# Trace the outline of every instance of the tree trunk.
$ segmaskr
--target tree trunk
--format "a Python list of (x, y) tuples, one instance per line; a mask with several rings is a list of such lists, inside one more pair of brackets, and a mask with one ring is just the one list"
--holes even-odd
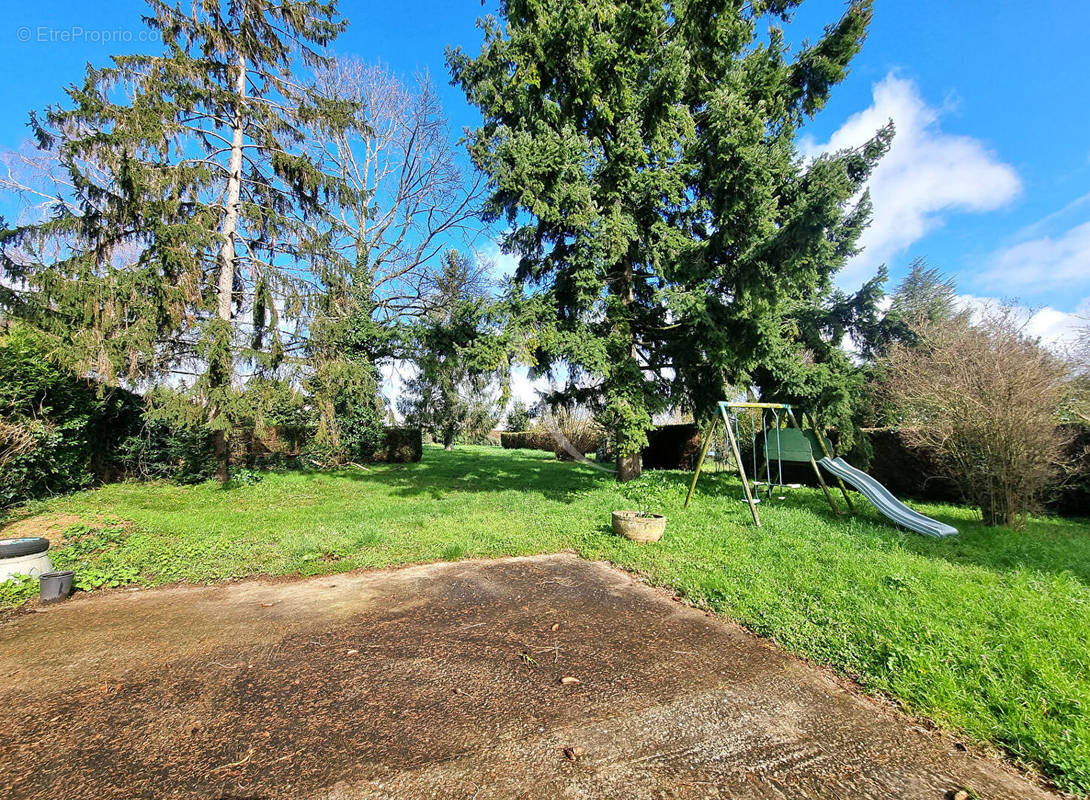
[(619, 482), (625, 482), (639, 477), (642, 472), (642, 457), (640, 453), (629, 455), (619, 455), (616, 464), (616, 477)]
[[(630, 343), (628, 356), (634, 364), (638, 364), (638, 356), (636, 334), (627, 311), (634, 301), (634, 281), (633, 270), (631, 262), (626, 260), (624, 267), (624, 282), (621, 288), (621, 296), (623, 305), (629, 317), (626, 321), (628, 334)], [(616, 463), (616, 478), (618, 482), (626, 482), (639, 477), (642, 473), (642, 458), (639, 451), (631, 454), (623, 454), (628, 442), (617, 441), (619, 451)]]
[[(239, 218), (244, 135), (244, 106), (246, 95), (247, 66), (245, 56), (240, 53), (236, 60), (237, 73), (235, 83), (237, 102), (232, 132), (232, 141), (226, 189), (225, 212), (221, 228), (222, 241), (217, 279), (217, 318), (227, 323), (226, 329), (229, 340), (225, 343), (228, 362), (227, 369), (221, 369), (216, 365), (209, 365), (214, 394), (225, 388), (231, 379), (232, 365), (230, 324), (232, 319), (234, 282), (236, 271), (236, 259), (235, 244)], [(226, 430), (216, 430), (214, 434), (214, 446), (217, 464), (216, 479), (224, 483), (229, 480), (229, 453)], [(215, 401), (210, 411), (210, 421), (216, 421), (222, 410)]]
[(215, 479), (221, 483), (226, 483), (230, 480), (229, 467), (229, 455), (228, 440), (226, 431), (220, 430), (215, 430), (213, 437), (213, 443), (216, 462)]

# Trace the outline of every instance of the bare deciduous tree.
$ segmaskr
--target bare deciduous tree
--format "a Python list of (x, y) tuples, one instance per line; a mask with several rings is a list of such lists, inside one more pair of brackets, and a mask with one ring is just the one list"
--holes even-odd
[(979, 508), (986, 524), (1020, 526), (1040, 495), (1055, 477), (1063, 455), (1064, 435), (1057, 425), (1056, 413), (1064, 395), (1067, 365), (1025, 332), (1024, 315), (1009, 307), (989, 310), (976, 322), (967, 311), (945, 321), (920, 323), (916, 329), (917, 345), (895, 344), (883, 360), (886, 379), (882, 391), (901, 419), (902, 432), (908, 444), (929, 452), (970, 503)]
[[(316, 69), (313, 101), (324, 108), (308, 147), (311, 156), (340, 188), (323, 223), (329, 226), (312, 268), (321, 289), (307, 330), (311, 372), (308, 382), (320, 411), (319, 437), (334, 461), (343, 452), (344, 428), (381, 422), (383, 401), (378, 397), (378, 366), (402, 356), (396, 324), (424, 315), (439, 271), (440, 254), (455, 239), (468, 240), (474, 231), (480, 178), (470, 176), (460, 165), (457, 145), (445, 118), (437, 92), (426, 74), (406, 82), (387, 68), (341, 57)], [(356, 408), (358, 418), (351, 422), (336, 408)]]
[(388, 321), (421, 312), (426, 278), (437, 269), (438, 257), (451, 240), (471, 234), (482, 178), (469, 176), (459, 163), (458, 152), (436, 90), (428, 74), (422, 74), (406, 82), (385, 66), (369, 64), (354, 58), (338, 58), (316, 71), (315, 88), (327, 103), (342, 103), (353, 110), (347, 124), (318, 131), (312, 146), (314, 157), (348, 188), (332, 217), (331, 244), (340, 274), (369, 293), (377, 320)]
[(1069, 390), (1069, 397), (1066, 409), (1071, 417), (1086, 425), (1090, 425), (1090, 326), (1083, 328), (1071, 351), (1070, 356), (1072, 375)]

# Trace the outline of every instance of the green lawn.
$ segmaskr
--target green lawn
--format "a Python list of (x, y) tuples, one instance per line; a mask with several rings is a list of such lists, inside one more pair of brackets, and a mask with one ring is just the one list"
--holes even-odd
[(673, 472), (649, 473), (639, 482), (652, 488), (669, 519), (666, 537), (659, 544), (638, 546), (610, 534), (609, 510), (634, 506), (608, 474), (586, 466), (558, 463), (545, 453), (466, 447), (450, 453), (428, 447), (420, 464), (379, 466), (336, 473), (271, 472), (261, 483), (239, 487), (120, 484), (32, 505), (26, 513), (65, 512), (100, 521), (93, 530), (73, 529), (70, 547), (55, 552), (60, 565), (75, 565), (89, 584), (213, 581), (256, 574), (315, 574), (433, 560), (575, 550), (587, 558), (611, 560), (773, 639), (783, 647), (858, 679), (868, 690), (887, 692), (911, 711), (994, 743), (1039, 766), (1064, 789), (1090, 795), (1090, 522), (1033, 518), (1024, 533), (985, 528), (964, 508), (922, 505), (921, 509), (962, 529), (954, 540), (933, 540), (889, 526), (859, 497), (856, 518), (835, 519), (817, 490), (793, 490), (786, 502), (761, 505), (763, 529), (752, 527), (738, 480), (723, 474), (704, 477), (692, 508), (682, 510), (688, 475)]

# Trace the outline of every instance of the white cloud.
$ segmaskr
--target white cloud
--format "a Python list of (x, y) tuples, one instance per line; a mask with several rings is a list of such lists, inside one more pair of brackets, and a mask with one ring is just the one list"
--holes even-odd
[(991, 290), (1031, 295), (1058, 289), (1077, 291), (1090, 287), (1090, 221), (1070, 229), (1056, 237), (1046, 236), (1019, 243), (997, 253), (989, 261), (990, 265), (977, 280)]
[(484, 257), (492, 262), (491, 276), (497, 280), (514, 275), (518, 265), (519, 255), (503, 253), (498, 243), (492, 241), (484, 245), (479, 252)]
[(1022, 182), (1012, 167), (1002, 162), (978, 140), (971, 137), (946, 133), (939, 126), (942, 110), (926, 104), (914, 83), (891, 73), (873, 88), (873, 105), (851, 117), (823, 144), (806, 137), (799, 143), (808, 155), (860, 146), (891, 118), (897, 129), (891, 148), (876, 168), (869, 183), (874, 209), (872, 224), (860, 239), (865, 251), (850, 262), (841, 278), (849, 283), (872, 272), (879, 264), (898, 254), (944, 222), (944, 217), (953, 212), (985, 212), (1004, 206), (1020, 192)]
[[(1040, 338), (1043, 344), (1058, 352), (1064, 352), (1075, 342), (1090, 324), (1090, 297), (1085, 297), (1073, 312), (1066, 312), (1047, 306), (1036, 308), (1019, 307), (1019, 312), (1026, 324), (1025, 330), (1027, 334)], [(1002, 304), (999, 299), (965, 294), (957, 297), (957, 305), (963, 309), (969, 309), (978, 317)]]

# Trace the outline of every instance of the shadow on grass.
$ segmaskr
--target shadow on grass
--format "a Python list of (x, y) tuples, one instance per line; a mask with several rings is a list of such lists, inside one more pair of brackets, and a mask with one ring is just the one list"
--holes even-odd
[[(860, 537), (859, 556), (864, 559), (872, 548), (899, 548), (928, 559), (940, 559), (959, 566), (980, 567), (1000, 574), (1028, 570), (1047, 575), (1068, 574), (1090, 587), (1090, 538), (1086, 534), (1086, 522), (1056, 518), (1032, 518), (1024, 532), (990, 527), (966, 518), (966, 511), (952, 506), (911, 504), (926, 513), (955, 525), (962, 533), (948, 539), (935, 539), (901, 529), (878, 513), (861, 494), (850, 492), (857, 511), (849, 517), (840, 491), (831, 489), (842, 516), (835, 518), (820, 490), (804, 486), (773, 493), (785, 499), (764, 500), (758, 507), (765, 534), (776, 535), (778, 524), (796, 528), (800, 522), (776, 518), (779, 510), (805, 511), (832, 525), (854, 519), (868, 527), (867, 537)], [(549, 453), (468, 447), (446, 452), (429, 446), (420, 462), (409, 464), (375, 464), (363, 469), (302, 472), (310, 481), (335, 478), (383, 488), (395, 497), (441, 499), (468, 493), (523, 492), (529, 504), (538, 499), (567, 503), (594, 489), (616, 486), (612, 474), (586, 465), (556, 461)], [(681, 507), (692, 477), (692, 472), (656, 471), (645, 473), (645, 481), (655, 488), (659, 504), (674, 514), (694, 515), (711, 514), (721, 518), (722, 524), (752, 526), (739, 478), (732, 472), (702, 474), (690, 507), (683, 511)], [(811, 535), (805, 530), (784, 530), (783, 536)]]
[(495, 493), (510, 491), (532, 492), (550, 500), (565, 502), (603, 482), (612, 483), (612, 474), (589, 466), (558, 461), (548, 454), (531, 451), (498, 451), (495, 458), (485, 449), (442, 451), (426, 448), (421, 462), (391, 465), (370, 465), (365, 469), (346, 469), (306, 473), (317, 478), (328, 476), (390, 488), (395, 494), (405, 497), (426, 497), (440, 499), (452, 494), (472, 492)]

